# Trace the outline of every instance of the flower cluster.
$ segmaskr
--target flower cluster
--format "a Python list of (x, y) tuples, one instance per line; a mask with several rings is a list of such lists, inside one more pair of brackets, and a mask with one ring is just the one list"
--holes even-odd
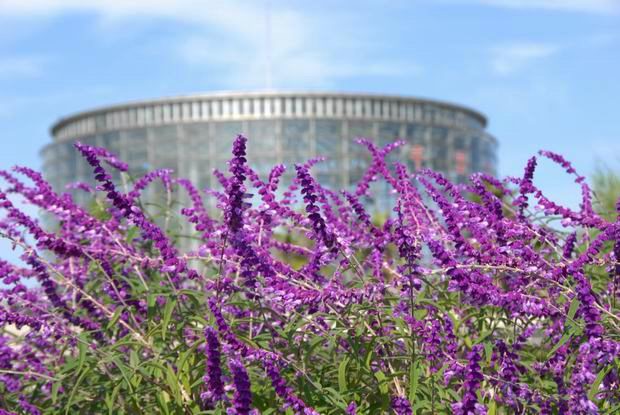
[[(522, 177), (499, 179), (477, 172), (465, 183), (452, 183), (446, 174), (424, 169), (412, 173), (404, 163), (389, 161), (403, 140), (380, 147), (368, 139), (357, 140), (370, 151), (370, 164), (354, 187), (337, 191), (321, 184), (312, 174), (321, 157), (297, 165), (291, 175), (282, 164), (266, 170), (252, 168), (247, 158), (249, 140), (241, 135), (234, 139), (228, 171), (214, 171), (220, 189), (201, 189), (168, 169), (155, 170), (134, 181), (126, 164), (105, 149), (76, 143), (75, 147), (93, 169), (93, 182), (69, 184), (65, 193), (57, 193), (38, 172), (23, 166), (0, 172), (0, 235), (16, 252), (17, 261), (0, 260), (0, 414), (97, 413), (343, 414), (483, 413), (614, 414), (620, 405), (620, 222), (599, 217), (587, 182), (562, 156), (544, 150), (528, 161)], [(533, 180), (538, 163), (549, 159), (574, 177), (576, 190), (582, 194), (581, 206), (575, 211), (550, 200)], [(157, 181), (164, 185), (166, 200), (159, 213), (146, 208), (159, 193), (148, 191)], [(388, 212), (374, 212), (364, 203), (372, 197), (384, 197), (394, 204)], [(93, 198), (92, 209), (77, 204), (71, 192), (86, 191)], [(43, 211), (42, 221), (30, 216), (24, 205)], [(119, 174), (129, 187), (118, 185)]]

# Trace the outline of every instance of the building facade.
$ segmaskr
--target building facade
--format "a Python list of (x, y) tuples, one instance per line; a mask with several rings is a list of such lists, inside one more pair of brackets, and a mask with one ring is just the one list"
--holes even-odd
[(408, 163), (411, 169), (429, 167), (445, 173), (453, 180), (461, 181), (474, 171), (495, 172), (497, 142), (485, 129), (488, 121), (482, 114), (469, 108), (432, 100), (394, 96), (342, 93), (299, 93), (258, 92), (204, 94), (128, 103), (79, 113), (60, 120), (50, 128), (54, 140), (42, 150), (45, 175), (58, 191), (68, 183), (78, 181), (92, 182), (91, 170), (71, 144), (77, 141), (107, 148), (129, 164), (131, 173), (136, 176), (156, 168), (173, 168), (177, 176), (189, 178), (201, 188), (218, 188), (211, 169), (226, 170), (233, 138), (241, 132), (248, 137), (248, 161), (263, 176), (277, 163), (287, 164), (289, 179), (294, 171), (293, 165), (317, 156), (326, 156), (327, 160), (314, 166), (313, 173), (322, 184), (336, 188), (348, 188), (361, 177), (369, 159), (366, 149), (355, 143), (354, 137), (367, 137), (382, 145), (403, 138), (407, 144), (396, 150), (392, 158)]

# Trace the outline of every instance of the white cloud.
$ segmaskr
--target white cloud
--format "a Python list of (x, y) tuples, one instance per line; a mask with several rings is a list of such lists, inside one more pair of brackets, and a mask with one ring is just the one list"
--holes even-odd
[(234, 88), (243, 87), (252, 88), (269, 86), (268, 78), (273, 79), (273, 87), (326, 87), (343, 78), (365, 76), (408, 76), (417, 74), (421, 69), (409, 60), (387, 61), (378, 58), (382, 53), (381, 46), (370, 41), (371, 35), (363, 29), (369, 26), (353, 20), (350, 14), (335, 11), (319, 16), (289, 8), (286, 3), (253, 2), (240, 0), (219, 1), (215, 0), (90, 0), (3, 0), (0, 4), (0, 14), (34, 16), (45, 16), (73, 12), (95, 13), (108, 27), (115, 27), (112, 22), (137, 17), (170, 19), (187, 24), (192, 32), (185, 37), (175, 40), (174, 53), (188, 64), (204, 68), (205, 76), (217, 77), (224, 86)]
[(39, 76), (42, 72), (42, 67), (44, 62), (43, 58), (36, 56), (10, 56), (4, 57), (0, 56), (0, 80), (28, 77), (34, 77)]
[(178, 51), (182, 59), (191, 64), (218, 68), (218, 73), (222, 73), (224, 82), (239, 87), (254, 87), (258, 85), (280, 87), (330, 87), (339, 80), (352, 77), (367, 76), (389, 77), (418, 74), (422, 69), (417, 65), (407, 62), (378, 62), (370, 63), (364, 62), (364, 57), (345, 53), (338, 56), (336, 49), (327, 47), (319, 48), (317, 44), (308, 44), (304, 41), (299, 43), (291, 42), (280, 43), (274, 42), (267, 52), (265, 45), (258, 42), (247, 41), (234, 48), (217, 45), (218, 41), (208, 37), (194, 37), (182, 42)]
[(539, 43), (516, 43), (514, 44), (497, 47), (492, 50), (492, 54), (491, 65), (494, 72), (500, 75), (505, 76), (513, 74), (522, 70), (532, 65), (537, 61), (550, 56), (558, 51), (558, 47), (554, 45)]
[(620, 12), (620, 0), (476, 0), (480, 3), (498, 7), (521, 8), (535, 8), (553, 10), (582, 12), (599, 13), (613, 13)]

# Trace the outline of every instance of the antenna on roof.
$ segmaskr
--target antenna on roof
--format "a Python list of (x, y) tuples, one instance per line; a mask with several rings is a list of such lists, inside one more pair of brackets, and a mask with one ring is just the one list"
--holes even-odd
[(271, 30), (271, 4), (270, 0), (265, 0), (264, 17), (264, 24), (265, 58), (265, 85), (268, 90), (272, 90), (272, 71)]

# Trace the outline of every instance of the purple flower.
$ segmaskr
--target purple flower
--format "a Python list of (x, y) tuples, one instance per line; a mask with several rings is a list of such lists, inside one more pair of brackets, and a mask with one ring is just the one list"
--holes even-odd
[(298, 397), (294, 393), (293, 389), (287, 385), (281, 374), (277, 363), (272, 356), (265, 356), (261, 363), (263, 364), (277, 395), (284, 400), (285, 404), (283, 409), (291, 408), (295, 414), (314, 415), (318, 415), (318, 412), (308, 406)]
[(252, 395), (250, 389), (250, 381), (246, 369), (240, 361), (236, 359), (232, 359), (229, 364), (233, 382), (235, 388), (233, 400), (233, 405), (236, 412), (234, 413), (241, 415), (246, 415), (250, 413), (252, 400)]
[(306, 166), (297, 164), (295, 168), (297, 172), (297, 178), (300, 182), (301, 186), (301, 193), (306, 204), (306, 211), (314, 232), (315, 237), (326, 247), (330, 248), (334, 246), (335, 240), (334, 236), (328, 231), (326, 223), (320, 213), (321, 209), (317, 206), (318, 196), (318, 192), (317, 185), (308, 170)]
[(519, 187), (519, 191), (520, 195), (516, 198), (514, 203), (519, 209), (519, 213), (522, 217), (524, 210), (528, 207), (528, 202), (527, 195), (534, 192), (535, 190), (532, 183), (535, 169), (536, 169), (537, 162), (536, 157), (531, 157), (528, 161), (525, 169), (523, 177), (520, 181)]
[(19, 397), (19, 404), (22, 409), (27, 413), (31, 415), (41, 415), (41, 411), (34, 405), (28, 402), (27, 398), (23, 395)]
[(393, 396), (391, 400), (391, 408), (395, 415), (412, 415), (412, 410), (411, 405), (409, 401), (406, 397), (402, 396)]
[(475, 345), (467, 355), (468, 363), (464, 371), (464, 377), (462, 399), (459, 403), (451, 405), (455, 415), (486, 414), (486, 411), (484, 406), (478, 403), (477, 391), (480, 387), (483, 377), (480, 367), (482, 349), (482, 345)]
[(9, 324), (14, 324), (18, 330), (24, 326), (28, 326), (35, 330), (40, 330), (41, 326), (44, 324), (42, 320), (35, 317), (21, 314), (9, 311), (0, 305), (0, 325)]
[(102, 153), (99, 148), (85, 145), (78, 142), (74, 145), (83, 155), (87, 161), (94, 169), (95, 179), (101, 183), (101, 189), (105, 191), (109, 200), (111, 201), (114, 207), (118, 209), (122, 216), (126, 217), (142, 230), (145, 239), (153, 241), (154, 246), (159, 250), (163, 258), (163, 262), (160, 268), (162, 272), (170, 273), (173, 285), (177, 286), (181, 283), (179, 274), (187, 270), (187, 266), (186, 261), (180, 258), (176, 249), (169, 239), (159, 227), (153, 223), (149, 221), (141, 209), (131, 203), (133, 197), (128, 197), (122, 194), (117, 191), (111, 177), (100, 164), (98, 156)]
[(220, 346), (216, 330), (211, 327), (207, 326), (204, 331), (206, 342), (206, 353), (207, 357), (206, 366), (206, 374), (205, 379), (210, 399), (217, 402), (223, 399), (224, 393), (224, 386), (222, 380)]

